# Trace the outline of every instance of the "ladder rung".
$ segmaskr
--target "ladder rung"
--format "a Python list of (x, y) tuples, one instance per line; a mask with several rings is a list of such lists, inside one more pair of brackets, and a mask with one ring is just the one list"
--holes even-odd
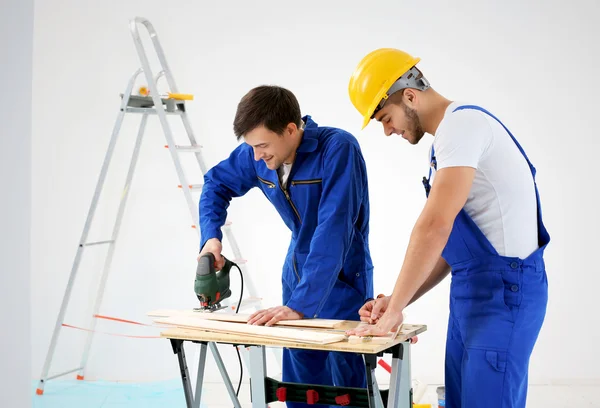
[[(127, 107), (125, 112), (132, 113), (139, 113), (152, 114), (156, 114), (157, 112), (155, 108), (145, 108)], [(181, 115), (183, 112), (179, 110), (176, 110), (172, 112), (165, 110), (165, 114), (170, 115)]]
[(77, 371), (81, 370), (82, 369), (81, 367), (72, 370), (51, 376), (50, 376), (43, 380), (45, 380), (46, 381), (60, 377), (70, 374)]
[[(91, 329), (82, 328), (89, 332), (80, 367), (57, 374), (49, 375), (52, 359), (56, 360), (56, 349), (61, 327), (69, 327), (64, 321), (75, 278), (80, 271), (80, 258), (86, 247), (108, 244), (107, 248), (102, 247), (96, 250), (108, 249), (101, 283), (96, 292), (93, 310), (90, 317), (97, 317), (103, 296), (106, 291), (104, 283), (109, 273), (120, 226), (124, 214), (123, 210), (128, 199), (129, 185), (133, 176), (135, 164), (140, 153), (139, 149), (148, 116), (159, 116), (165, 138), (156, 147), (169, 143), (166, 147), (171, 155), (177, 153), (175, 165), (179, 178), (172, 181), (174, 185), (179, 180), (185, 197), (190, 205), (190, 191), (200, 191), (193, 196), (201, 195), (203, 184), (189, 184), (190, 180), (202, 183), (202, 177), (188, 179), (183, 176), (181, 165), (178, 161), (179, 153), (193, 152), (203, 174), (206, 170), (203, 155), (203, 146), (195, 141), (187, 116), (187, 102), (194, 99), (192, 94), (169, 93), (167, 98), (159, 93), (155, 86), (152, 87), (153, 92), (149, 92), (147, 87), (139, 87), (137, 96), (132, 94), (138, 76), (144, 72), (150, 83), (157, 82), (161, 76), (166, 75), (167, 82), (172, 85), (172, 78), (166, 67), (166, 59), (158, 42), (158, 36), (148, 20), (137, 17), (129, 21), (142, 66), (132, 76), (124, 93), (120, 94), (121, 99), (117, 117), (94, 194), (92, 205), (88, 209), (86, 221), (82, 233), (82, 238), (77, 241), (77, 253), (73, 262), (68, 285), (63, 297), (61, 306), (46, 357), (42, 374), (36, 394), (41, 396), (44, 392), (44, 385), (47, 380), (74, 374), (82, 374), (88, 364), (90, 347), (96, 321), (92, 320)], [(114, 223), (114, 233), (89, 237), (88, 234), (97, 204), (98, 197), (104, 185), (109, 162), (114, 153), (113, 148), (122, 129), (122, 121), (128, 113), (143, 115), (127, 177), (126, 186)], [(152, 73), (137, 26), (143, 24), (152, 38), (157, 55), (162, 69), (155, 77)], [(190, 140), (178, 142), (184, 145), (178, 145), (164, 121), (181, 119)], [(235, 262), (240, 265), (240, 272), (245, 273), (242, 265), (248, 263), (239, 252), (230, 230), (225, 230), (235, 253)], [(242, 303), (242, 307), (249, 305), (261, 306), (262, 298), (247, 296)], [(197, 210), (190, 206), (192, 211), (193, 228), (201, 228)], [(105, 240), (91, 241), (108, 235), (112, 238)], [(168, 118), (162, 114), (178, 116), (180, 118)], [(229, 228), (232, 222), (226, 222), (223, 228)], [(77, 380), (84, 380), (84, 375), (77, 375)], [(228, 309), (231, 302), (224, 303)], [(227, 382), (226, 374), (221, 373)], [(253, 284), (249, 281), (251, 289)]]
[[(190, 184), (192, 185), (188, 185), (189, 189), (192, 191), (201, 191), (203, 186), (203, 184)], [(178, 185), (178, 188), (182, 188), (182, 185)]]
[(107, 240), (105, 241), (101, 241), (86, 243), (82, 245), (85, 246), (91, 246), (95, 245), (108, 244), (116, 242), (113, 240)]
[[(182, 152), (198, 152), (202, 151), (203, 147), (202, 145), (187, 146), (175, 145), (175, 149)], [(163, 147), (168, 148), (168, 144)]]

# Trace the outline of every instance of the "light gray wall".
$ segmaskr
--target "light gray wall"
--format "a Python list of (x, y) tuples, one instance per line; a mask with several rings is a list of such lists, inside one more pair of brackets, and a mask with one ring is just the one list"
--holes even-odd
[(2, 330), (0, 341), (0, 407), (31, 407), (31, 373), (30, 278), (31, 176), (32, 83), (33, 0), (1, 0), (0, 5), (0, 198), (0, 326)]
[[(600, 327), (594, 324), (600, 279), (597, 267), (599, 217), (596, 185), (597, 127), (599, 0), (493, 1), (467, 0), (379, 1), (370, 6), (363, 0), (305, 0), (301, 4), (272, 0), (257, 2), (219, 2), (144, 0), (83, 2), (79, 0), (36, 0), (34, 47), (33, 160), (32, 313), (34, 375), (39, 376), (88, 209), (126, 83), (139, 64), (127, 21), (137, 15), (149, 18), (157, 30), (180, 91), (196, 95), (187, 105), (190, 121), (210, 167), (226, 157), (237, 144), (231, 127), (238, 100), (252, 87), (265, 83), (284, 85), (297, 95), (303, 112), (322, 125), (339, 126), (358, 136), (368, 167), (371, 203), (371, 246), (375, 268), (375, 293), (390, 293), (402, 263), (412, 227), (426, 200), (420, 178), (427, 174), (431, 135), (413, 147), (398, 137), (385, 138), (377, 122), (361, 132), (362, 119), (348, 100), (348, 79), (364, 54), (378, 47), (398, 47), (422, 58), (421, 67), (434, 88), (449, 98), (479, 104), (493, 112), (511, 129), (536, 167), (545, 221), (553, 240), (546, 252), (550, 293), (547, 319), (531, 361), (531, 383), (584, 383), (600, 381), (600, 366), (594, 358)], [(198, 304), (192, 290), (198, 243), (157, 118), (150, 118), (100, 313), (148, 323), (147, 311), (160, 308), (191, 308)], [(256, 189), (231, 204), (230, 217), (249, 271), (267, 307), (281, 303), (281, 270), (290, 234), (271, 205)], [(85, 378), (140, 381), (178, 377), (177, 362), (166, 341), (117, 337), (98, 333), (94, 339)], [(429, 325), (413, 350), (413, 376), (423, 383), (443, 382), (444, 348), (448, 314), (449, 278), (407, 310), (408, 322)], [(109, 239), (140, 117), (127, 117), (89, 240)], [(106, 249), (99, 246), (86, 249), (65, 322), (86, 328)], [(65, 328), (58, 346), (52, 372), (64, 371), (78, 367), (86, 332)], [(99, 320), (97, 331), (151, 336), (159, 330)], [(232, 347), (221, 347), (231, 377), (237, 379), (237, 357)], [(201, 183), (202, 175), (186, 156), (184, 166), (190, 183)], [(185, 133), (177, 118), (170, 118), (177, 144), (185, 144)], [(234, 301), (239, 294), (239, 279), (232, 273)], [(232, 256), (226, 243), (224, 255)], [(382, 380), (390, 377), (380, 369)]]

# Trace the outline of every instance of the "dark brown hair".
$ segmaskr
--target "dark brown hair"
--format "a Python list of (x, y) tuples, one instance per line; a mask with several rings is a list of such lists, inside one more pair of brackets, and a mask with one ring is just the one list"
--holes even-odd
[(263, 126), (269, 130), (278, 134), (282, 133), (289, 123), (295, 123), (299, 128), (301, 123), (301, 113), (299, 104), (293, 93), (284, 88), (277, 86), (262, 85), (251, 90), (242, 98), (238, 105), (233, 125), (235, 134), (238, 141), (247, 133), (260, 126)]

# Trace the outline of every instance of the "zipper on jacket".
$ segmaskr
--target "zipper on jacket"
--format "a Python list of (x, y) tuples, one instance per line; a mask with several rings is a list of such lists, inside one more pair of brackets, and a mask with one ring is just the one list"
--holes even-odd
[(297, 271), (295, 256), (295, 253), (293, 256), (292, 262), (293, 260), (293, 268), (298, 280), (299, 283), (300, 281), (300, 277)]
[(281, 188), (286, 198), (290, 204), (293, 210), (301, 223), (302, 223), (302, 220), (300, 216), (299, 212), (292, 201), (288, 191), (282, 187)]
[(268, 186), (268, 188), (274, 188), (275, 186), (275, 184), (262, 178), (258, 176), (257, 176), (260, 181)]
[(294, 187), (294, 185), (311, 184), (317, 184), (322, 182), (322, 179), (313, 179), (309, 180), (295, 180), (291, 181), (291, 183)]
[[(280, 183), (278, 183), (287, 200), (301, 223), (302, 223), (302, 220), (300, 216), (299, 212), (292, 201), (286, 186), (286, 188), (285, 188), (281, 185), (281, 181), (278, 182)], [(288, 177), (288, 183), (286, 184), (289, 184), (289, 179)], [(290, 170), (290, 175), (291, 173), (291, 168)], [(278, 179), (279, 180), (279, 176)]]

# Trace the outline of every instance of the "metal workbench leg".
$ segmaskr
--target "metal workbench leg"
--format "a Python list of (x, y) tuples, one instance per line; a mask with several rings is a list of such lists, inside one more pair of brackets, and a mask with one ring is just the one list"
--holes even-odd
[(175, 339), (170, 339), (171, 343), (174, 353), (177, 354), (178, 359), (179, 363), (186, 403), (187, 408), (193, 408), (193, 397), (191, 385), (185, 355), (183, 344), (183, 340)]
[(219, 352), (215, 343), (209, 341), (209, 346), (221, 374), (223, 380), (230, 396), (232, 402), (235, 408), (241, 408), (241, 406), (227, 372)]
[(411, 345), (410, 340), (403, 344), (404, 357), (401, 369), (400, 394), (401, 395), (405, 396), (401, 402), (400, 407), (412, 408), (413, 404), (412, 376), (411, 369)]
[(388, 402), (387, 407), (392, 408), (408, 408), (412, 407), (412, 391), (410, 363), (410, 341), (402, 344), (397, 348), (395, 349), (392, 355), (392, 369), (390, 381), (390, 387), (388, 397)]
[(200, 352), (198, 364), (198, 368), (196, 382), (196, 386), (194, 395), (194, 399), (193, 408), (200, 408), (202, 389), (204, 369), (205, 365), (207, 350), (207, 345), (204, 343), (200, 343)]
[(266, 397), (265, 383), (266, 373), (266, 363), (265, 348), (262, 346), (250, 346), (249, 350), (250, 366), (251, 388), (252, 408), (267, 408)]
[(366, 373), (366, 378), (369, 408), (384, 408), (384, 406), (380, 391), (377, 384), (375, 376), (375, 370), (377, 363), (376, 361), (377, 357), (376, 355), (365, 354), (364, 357)]
[(377, 382), (374, 374), (373, 372), (372, 379), (372, 384), (373, 392), (375, 403), (375, 407), (378, 408), (385, 408)]

